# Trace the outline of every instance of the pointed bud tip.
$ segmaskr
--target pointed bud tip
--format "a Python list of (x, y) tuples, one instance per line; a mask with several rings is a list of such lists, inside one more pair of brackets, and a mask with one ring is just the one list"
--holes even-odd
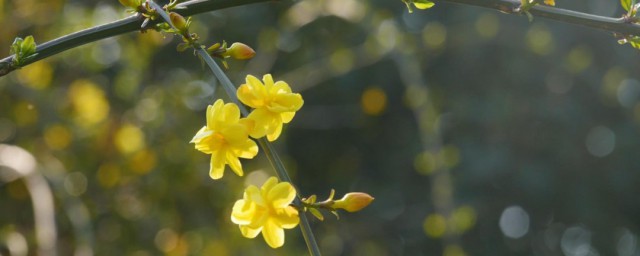
[(342, 199), (335, 201), (335, 203), (331, 206), (336, 209), (343, 209), (349, 212), (354, 212), (359, 211), (368, 206), (375, 198), (366, 193), (358, 192), (352, 192), (344, 195)]
[(234, 42), (226, 51), (226, 55), (238, 60), (244, 60), (251, 59), (255, 55), (255, 51), (249, 46), (243, 43), (238, 42)]

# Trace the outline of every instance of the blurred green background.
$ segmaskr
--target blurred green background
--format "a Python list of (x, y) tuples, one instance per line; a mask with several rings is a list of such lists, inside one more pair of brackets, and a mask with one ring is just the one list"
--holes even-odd
[[(276, 144), (301, 192), (325, 198), (333, 187), (339, 196), (350, 191), (365, 191), (377, 198), (366, 210), (311, 223), (323, 255), (640, 255), (637, 242), (640, 225), (640, 165), (638, 161), (640, 112), (639, 52), (627, 45), (620, 46), (610, 33), (536, 18), (530, 23), (525, 16), (505, 15), (493, 10), (443, 3), (429, 10), (409, 14), (401, 0), (306, 0), (263, 3), (197, 15), (192, 28), (206, 43), (243, 41), (256, 49), (257, 56), (248, 62), (230, 61), (229, 77), (238, 86), (247, 74), (272, 74), (276, 80), (286, 80), (306, 101)], [(152, 32), (135, 32), (86, 45), (40, 61), (0, 79), (0, 143), (24, 148), (37, 159), (37, 171), (46, 177), (54, 194), (58, 255), (303, 255), (307, 252), (299, 229), (287, 230), (285, 246), (273, 251), (261, 238), (245, 239), (230, 219), (231, 208), (247, 184), (259, 184), (274, 173), (263, 154), (244, 163), (245, 177), (238, 177), (228, 170), (224, 179), (215, 182), (208, 177), (209, 156), (196, 151), (188, 142), (204, 122), (205, 107), (225, 92), (212, 89), (215, 79), (190, 52), (175, 52), (179, 39)], [(82, 29), (116, 20), (127, 15), (117, 1), (1, 0), (0, 5), (0, 48), (6, 57), (14, 37), (32, 35), (40, 43)], [(37, 254), (33, 207), (24, 180), (11, 178), (5, 166), (0, 172), (0, 255)], [(617, 1), (557, 1), (557, 7), (614, 17), (624, 13)], [(0, 163), (16, 156), (0, 150)]]

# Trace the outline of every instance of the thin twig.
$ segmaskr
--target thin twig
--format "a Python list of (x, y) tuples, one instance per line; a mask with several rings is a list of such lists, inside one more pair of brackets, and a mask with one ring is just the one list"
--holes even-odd
[[(85, 44), (110, 37), (139, 30), (144, 19), (138, 15), (134, 15), (120, 20), (86, 29), (37, 45), (36, 54), (34, 58), (24, 62), (22, 66), (25, 66), (42, 59)], [(193, 0), (179, 4), (175, 12), (185, 16), (189, 16), (211, 11), (237, 6), (270, 1), (271, 0)], [(12, 62), (14, 55), (12, 55), (0, 60), (0, 77), (9, 73), (20, 67), (14, 66)], [(152, 22), (149, 25), (157, 24), (159, 21)]]
[[(623, 18), (614, 18), (595, 15), (574, 11), (553, 7), (541, 5), (537, 5), (528, 10), (532, 15), (562, 22), (594, 28), (627, 35), (640, 35), (640, 24), (636, 24), (628, 22)], [(521, 14), (516, 10), (520, 5), (520, 0), (432, 0), (438, 3), (455, 3), (488, 8), (493, 9), (510, 14)]]

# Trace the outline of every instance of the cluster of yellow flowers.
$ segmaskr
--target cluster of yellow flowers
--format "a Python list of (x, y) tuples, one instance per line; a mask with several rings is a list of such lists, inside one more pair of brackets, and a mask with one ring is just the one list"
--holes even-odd
[(274, 82), (272, 75), (268, 74), (263, 76), (263, 82), (251, 75), (246, 76), (246, 83), (241, 85), (237, 91), (237, 97), (244, 104), (254, 109), (246, 118), (241, 118), (238, 106), (233, 103), (225, 103), (219, 99), (212, 105), (208, 106), (206, 116), (206, 125), (200, 129), (190, 142), (195, 144), (195, 148), (206, 154), (211, 154), (210, 175), (212, 179), (219, 179), (223, 177), (225, 166), (229, 165), (237, 175), (243, 176), (243, 170), (239, 158), (251, 159), (257, 155), (258, 149), (256, 143), (248, 137), (258, 139), (266, 136), (269, 141), (274, 141), (279, 137), (282, 131), (283, 123), (289, 123), (293, 118), (295, 114), (303, 105), (303, 100), (300, 94), (292, 92), (288, 84), (283, 81)]
[[(211, 154), (210, 169), (210, 177), (215, 180), (222, 178), (227, 164), (238, 176), (243, 176), (243, 170), (239, 158), (251, 159), (257, 155), (258, 147), (255, 141), (250, 138), (258, 139), (266, 136), (269, 141), (274, 141), (281, 135), (283, 123), (289, 123), (303, 104), (303, 100), (300, 94), (292, 92), (290, 86), (284, 81), (274, 82), (271, 74), (263, 75), (262, 81), (251, 75), (246, 76), (246, 83), (241, 85), (237, 91), (237, 99), (254, 110), (245, 118), (241, 118), (239, 107), (233, 103), (225, 103), (220, 98), (212, 105), (208, 106), (206, 113), (206, 125), (199, 130), (191, 141), (197, 150), (207, 154)], [(290, 229), (296, 227), (299, 222), (298, 210), (291, 205), (296, 195), (296, 189), (288, 182), (278, 182), (277, 177), (270, 177), (260, 189), (255, 186), (250, 186), (245, 190), (243, 199), (237, 201), (233, 208), (231, 218), (234, 223), (239, 225), (242, 235), (248, 238), (254, 238), (261, 232), (268, 245), (276, 249), (284, 244), (284, 229)]]

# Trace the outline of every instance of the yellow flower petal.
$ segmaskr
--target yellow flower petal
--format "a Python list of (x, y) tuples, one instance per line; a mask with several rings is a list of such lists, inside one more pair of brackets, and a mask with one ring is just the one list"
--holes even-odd
[(284, 234), (284, 230), (275, 223), (275, 221), (271, 220), (267, 220), (267, 221), (263, 227), (262, 232), (263, 237), (269, 246), (273, 248), (277, 248), (281, 247), (284, 243), (285, 239)]
[(278, 225), (285, 229), (291, 229), (295, 227), (299, 224), (300, 218), (299, 220), (298, 212), (295, 208), (291, 206), (288, 206), (280, 211), (279, 211), (277, 215), (273, 216), (274, 220), (276, 221)]
[(221, 128), (220, 132), (226, 141), (231, 145), (235, 145), (239, 144), (244, 143), (248, 136), (248, 133), (245, 126), (239, 123), (234, 123), (228, 125), (222, 129)]
[(278, 180), (277, 178), (272, 176), (262, 185), (261, 190), (262, 195), (267, 196), (269, 191), (276, 185), (278, 184)]
[(206, 117), (207, 123), (207, 127), (212, 130), (216, 130), (216, 123), (220, 120), (217, 120), (221, 117), (220, 112), (224, 104), (224, 102), (220, 99), (219, 99), (214, 102), (214, 105), (209, 105), (207, 109)]
[(290, 183), (286, 182), (281, 182), (274, 186), (268, 191), (267, 196), (267, 201), (271, 202), (273, 208), (277, 209), (282, 208), (286, 208), (292, 202), (296, 195), (296, 191)]
[(235, 156), (232, 152), (228, 151), (226, 153), (226, 161), (234, 172), (239, 176), (243, 176), (243, 172), (242, 165), (240, 161), (237, 156)]
[(277, 126), (276, 126), (272, 128), (276, 128), (271, 131), (271, 132), (267, 134), (267, 139), (270, 141), (274, 141), (280, 136), (283, 126), (281, 121)]
[(232, 103), (229, 103), (225, 104), (222, 110), (223, 112), (223, 119), (225, 123), (236, 123), (239, 121), (240, 115), (240, 111), (237, 105)]
[(292, 92), (290, 87), (286, 82), (282, 81), (279, 81), (275, 83), (273, 87), (269, 88), (269, 93), (272, 94), (285, 94), (290, 93)]
[(246, 139), (244, 143), (237, 145), (238, 148), (234, 150), (234, 154), (241, 158), (245, 158), (250, 159), (256, 156), (259, 150), (259, 149), (257, 145), (254, 141), (250, 139)]
[(296, 112), (284, 112), (279, 115), (281, 115), (281, 119), (283, 123), (289, 123), (294, 117)]
[(231, 221), (236, 224), (243, 225), (251, 224), (250, 223), (252, 218), (254, 214), (256, 209), (255, 204), (253, 204), (244, 200), (240, 200), (236, 201), (232, 209)]
[(208, 130), (206, 126), (205, 126), (201, 128), (192, 139), (190, 142), (191, 143), (196, 143), (200, 142), (203, 138), (210, 136), (213, 132), (214, 131)]
[(251, 137), (256, 138), (260, 138), (265, 136), (268, 132), (271, 126), (273, 126), (274, 120), (272, 113), (265, 109), (256, 109), (251, 112), (247, 118), (253, 121), (254, 125), (253, 129), (250, 134)]
[(225, 163), (224, 154), (220, 154), (219, 151), (212, 154), (210, 164), (210, 177), (215, 180), (223, 177), (224, 170), (225, 166)]
[(249, 201), (254, 203), (260, 206), (266, 206), (266, 202), (265, 202), (261, 192), (261, 189), (259, 189), (255, 186), (251, 185), (245, 191), (247, 197)]
[(255, 108), (259, 108), (264, 106), (267, 94), (266, 90), (264, 86), (260, 80), (253, 76), (249, 75), (246, 78), (246, 83), (240, 86), (237, 91), (237, 96), (241, 102), (250, 107)]
[(264, 75), (263, 76), (263, 80), (265, 88), (268, 92), (274, 85), (274, 81), (271, 75), (272, 74), (266, 74)]
[(242, 235), (247, 238), (254, 238), (262, 231), (262, 227), (256, 228), (251, 228), (247, 226), (242, 226), (241, 224), (240, 228)]

